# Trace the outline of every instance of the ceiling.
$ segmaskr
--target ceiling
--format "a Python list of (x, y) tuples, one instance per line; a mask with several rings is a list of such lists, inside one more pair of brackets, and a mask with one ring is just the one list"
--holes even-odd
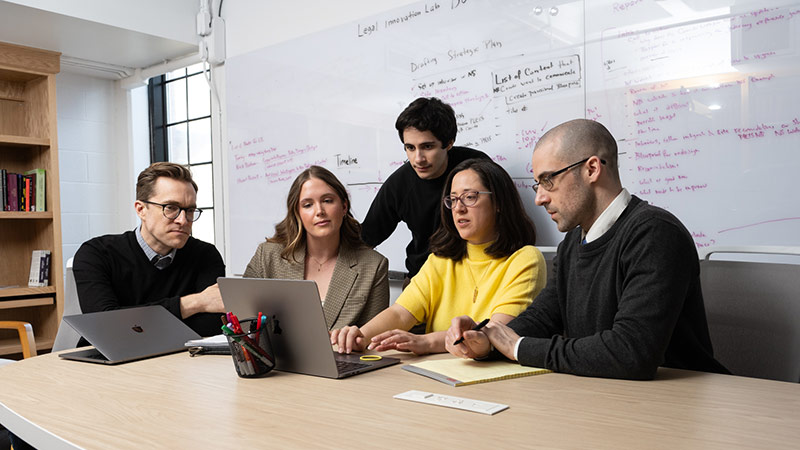
[[(0, 41), (55, 51), (62, 52), (62, 70), (89, 74), (106, 78), (117, 79), (131, 75), (135, 69), (148, 67), (197, 52), (197, 42), (186, 42), (47, 11), (0, 0)], [(194, 16), (190, 14), (187, 20), (194, 22)]]

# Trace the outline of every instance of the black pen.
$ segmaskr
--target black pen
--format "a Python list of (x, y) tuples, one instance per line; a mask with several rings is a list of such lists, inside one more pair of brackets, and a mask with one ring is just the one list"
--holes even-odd
[[(482, 328), (488, 323), (490, 319), (486, 318), (479, 323), (471, 330), (475, 331), (479, 330)], [(464, 339), (463, 335), (462, 337), (453, 342), (453, 345), (457, 345), (462, 343)]]

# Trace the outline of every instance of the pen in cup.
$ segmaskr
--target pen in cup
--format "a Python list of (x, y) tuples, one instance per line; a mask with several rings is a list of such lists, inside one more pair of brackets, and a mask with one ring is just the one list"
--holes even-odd
[[(488, 323), (490, 319), (486, 318), (479, 323), (474, 327), (471, 330), (476, 331), (481, 329)], [(453, 345), (457, 345), (462, 343), (464, 339), (464, 337), (463, 336), (454, 341)]]

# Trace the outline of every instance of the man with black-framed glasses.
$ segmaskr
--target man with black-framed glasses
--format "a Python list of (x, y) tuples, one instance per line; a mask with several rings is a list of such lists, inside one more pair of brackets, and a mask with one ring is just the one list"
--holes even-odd
[(201, 218), (202, 211), (196, 204), (197, 188), (190, 171), (181, 165), (161, 161), (151, 165), (139, 174), (136, 189), (135, 211), (141, 222), (137, 229), (120, 234), (96, 237), (83, 244), (75, 255), (73, 269), (82, 312), (87, 313), (136, 306), (161, 304), (201, 335), (206, 336), (219, 334), (219, 314), (225, 311), (215, 278), (225, 275), (225, 266), (221, 256), (215, 246), (191, 237), (193, 223)]
[[(543, 135), (536, 145), (532, 159), (536, 205), (544, 207), (560, 231), (567, 233), (558, 248), (553, 273), (548, 273), (547, 285), (526, 310), (506, 325), (491, 321), (479, 331), (473, 331), (476, 322), (465, 315), (454, 319), (445, 339), (447, 350), (458, 356), (480, 358), (502, 355), (521, 364), (580, 375), (630, 379), (653, 379), (659, 366), (723, 373), (729, 373), (713, 356), (700, 285), (698, 256), (691, 235), (675, 216), (632, 195), (622, 187), (619, 175), (616, 141), (604, 126), (594, 121), (578, 119), (557, 126)], [(463, 343), (453, 345), (462, 336)]]

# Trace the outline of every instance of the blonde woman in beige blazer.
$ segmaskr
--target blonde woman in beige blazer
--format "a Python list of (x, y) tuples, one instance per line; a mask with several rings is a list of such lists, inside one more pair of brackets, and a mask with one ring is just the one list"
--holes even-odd
[(351, 325), (361, 326), (387, 307), (389, 302), (388, 273), (388, 261), (384, 256), (366, 246), (360, 238), (360, 225), (351, 214), (348, 194), (339, 180), (328, 170), (319, 166), (312, 166), (300, 174), (292, 183), (287, 200), (287, 216), (276, 227), (274, 235), (259, 245), (244, 273), (245, 277), (296, 279), (312, 280), (316, 282), (322, 299), (324, 313), (329, 330)]

